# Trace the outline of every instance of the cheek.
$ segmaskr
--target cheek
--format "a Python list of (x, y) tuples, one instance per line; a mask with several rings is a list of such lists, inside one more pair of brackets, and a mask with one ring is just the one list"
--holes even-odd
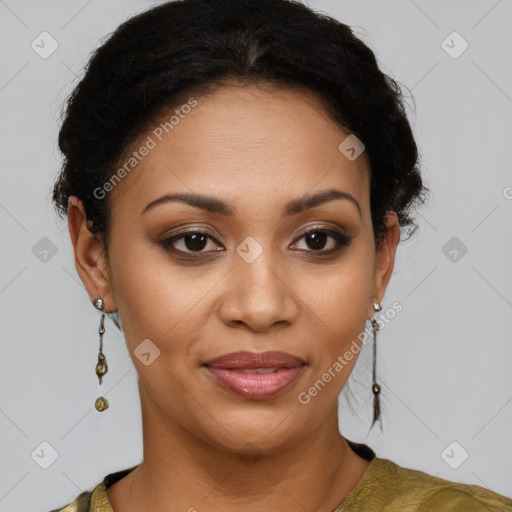
[(371, 271), (372, 267), (371, 263), (361, 258), (353, 258), (336, 272), (332, 272), (322, 280), (322, 286), (311, 302), (312, 318), (318, 317), (318, 329), (314, 335), (314, 343), (311, 348), (312, 363), (310, 375), (301, 387), (298, 397), (300, 403), (313, 408), (319, 414), (335, 402), (351, 373), (359, 355), (363, 341), (368, 336), (365, 332), (368, 307), (368, 302), (371, 297), (373, 282)]
[(126, 342), (132, 354), (143, 340), (149, 339), (157, 346), (163, 355), (162, 360), (169, 359), (169, 367), (174, 366), (181, 356), (185, 356), (199, 334), (198, 330), (204, 319), (209, 303), (208, 291), (221, 279), (222, 273), (214, 272), (207, 272), (202, 268), (180, 268), (172, 264), (164, 250), (142, 241), (135, 243), (119, 241), (117, 244), (113, 243), (110, 255), (115, 297), (125, 331)]
[(181, 310), (180, 300), (187, 301), (182, 293), (183, 289), (178, 273), (169, 271), (161, 262), (162, 257), (158, 255), (158, 247), (152, 247), (142, 241), (133, 242), (133, 238), (119, 236), (112, 240), (110, 252), (110, 261), (112, 272), (113, 287), (116, 301), (125, 329), (125, 335), (131, 350), (144, 339), (148, 338), (152, 340), (158, 345), (158, 340), (178, 322)]
[(338, 265), (318, 283), (317, 291), (312, 299), (312, 309), (325, 324), (337, 341), (338, 345), (354, 338), (364, 329), (364, 325), (367, 318), (369, 301), (371, 300), (374, 282), (373, 267), (373, 260), (363, 255), (359, 251), (354, 253)]
[(359, 331), (363, 325), (366, 319), (368, 306), (368, 301), (371, 294), (373, 280), (366, 269), (361, 269), (360, 273), (355, 270), (342, 276), (339, 281), (339, 286), (337, 290), (332, 290), (333, 294), (330, 309), (333, 330), (344, 334), (343, 339), (346, 339), (347, 335), (354, 336), (354, 329)]

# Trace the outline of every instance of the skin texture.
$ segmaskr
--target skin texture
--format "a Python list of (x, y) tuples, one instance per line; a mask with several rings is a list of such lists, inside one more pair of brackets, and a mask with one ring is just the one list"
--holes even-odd
[[(356, 356), (306, 406), (298, 401), (298, 394), (308, 389), (347, 350), (373, 315), (373, 301), (383, 299), (392, 271), (400, 232), (396, 213), (388, 212), (386, 236), (376, 250), (370, 214), (369, 170), (365, 154), (350, 162), (337, 148), (349, 133), (332, 120), (316, 96), (303, 91), (232, 85), (197, 99), (197, 104), (109, 194), (112, 214), (108, 258), (87, 229), (81, 201), (71, 199), (68, 214), (76, 267), (92, 302), (101, 294), (107, 311), (119, 310), (130, 354), (138, 372), (143, 424), (144, 460), (140, 467), (107, 490), (115, 512), (135, 510), (179, 511), (282, 510), (330, 511), (338, 505), (363, 476), (369, 463), (354, 453), (339, 433), (337, 399), (357, 360)], [(239, 397), (217, 385), (202, 364), (223, 354), (244, 350), (259, 352), (277, 349), (300, 357), (308, 363), (294, 385), (273, 399), (255, 400)], [(166, 193), (202, 193), (228, 202), (237, 213), (233, 216), (211, 213), (183, 203), (167, 202), (140, 214), (146, 205)], [(191, 228), (214, 236), (199, 250), (205, 253), (192, 262), (165, 249), (159, 242)], [(360, 205), (361, 214), (350, 200), (336, 199), (284, 218), (281, 212), (286, 202), (333, 187), (351, 194)], [(352, 240), (330, 256), (318, 256), (337, 245), (329, 235), (317, 250), (302, 234), (318, 227), (344, 231)], [(147, 367), (133, 353), (143, 339), (149, 339), (160, 349), (160, 356)], [(248, 236), (256, 240), (264, 251), (250, 264), (235, 251)], [(184, 238), (173, 243), (176, 249), (192, 253)], [(134, 146), (135, 150), (151, 133), (151, 129)]]

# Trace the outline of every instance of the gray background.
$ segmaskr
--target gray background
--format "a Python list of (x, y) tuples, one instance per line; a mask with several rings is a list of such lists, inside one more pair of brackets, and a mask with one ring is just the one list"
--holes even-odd
[[(385, 309), (398, 300), (404, 308), (380, 334), (378, 370), (383, 389), (384, 433), (375, 428), (369, 437), (371, 345), (366, 346), (350, 379), (353, 413), (342, 393), (339, 423), (344, 436), (373, 446), (379, 456), (454, 481), (474, 483), (512, 497), (512, 337), (512, 206), (511, 137), (512, 130), (511, 1), (311, 0), (307, 3), (348, 23), (375, 52), (383, 68), (413, 92), (417, 112), (409, 111), (421, 153), (425, 179), (433, 191), (430, 202), (419, 217), (421, 228), (413, 238), (399, 247), (394, 275), (383, 303)], [(110, 320), (106, 323), (105, 348), (110, 370), (101, 389), (110, 400), (111, 409), (101, 414), (92, 407), (100, 389), (96, 375), (98, 312), (93, 308), (75, 270), (66, 222), (58, 222), (51, 209), (49, 191), (59, 165), (57, 141), (59, 110), (93, 48), (126, 17), (151, 5), (141, 0), (30, 2), (26, 0), (0, 0), (0, 28), (2, 64), (0, 69), (1, 143), (0, 225), (2, 238), (0, 289), (1, 334), (0, 387), (0, 512), (50, 509), (71, 502), (79, 492), (93, 487), (108, 473), (137, 464), (142, 458), (140, 407), (135, 373), (122, 337)], [(44, 60), (30, 45), (45, 30), (59, 43), (56, 51)], [(52, 462), (52, 448), (58, 458), (46, 469), (40, 466)], [(470, 46), (458, 56), (465, 39)]]

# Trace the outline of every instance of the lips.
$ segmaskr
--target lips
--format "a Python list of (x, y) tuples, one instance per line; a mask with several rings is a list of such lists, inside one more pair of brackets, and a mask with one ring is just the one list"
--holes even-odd
[(272, 398), (283, 392), (296, 381), (306, 364), (303, 359), (284, 352), (276, 351), (270, 351), (262, 353), (248, 352), (236, 352), (224, 355), (205, 363), (205, 367), (219, 385), (245, 398), (259, 400)]

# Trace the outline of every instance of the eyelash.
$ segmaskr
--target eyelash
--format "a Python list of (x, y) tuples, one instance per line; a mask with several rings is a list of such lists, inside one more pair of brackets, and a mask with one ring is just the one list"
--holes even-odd
[[(321, 233), (327, 235), (335, 240), (336, 245), (334, 248), (326, 250), (309, 250), (300, 249), (299, 251), (310, 253), (320, 256), (330, 255), (337, 252), (343, 248), (349, 245), (352, 239), (343, 233), (333, 230), (322, 228), (314, 228), (305, 232), (292, 243), (294, 244), (306, 237), (308, 235), (314, 233)], [(206, 235), (209, 240), (219, 243), (214, 237), (206, 232), (197, 230), (193, 230), (191, 231), (185, 231), (165, 239), (160, 242), (166, 251), (181, 255), (179, 256), (186, 255), (185, 257), (196, 258), (203, 254), (207, 254), (218, 251), (183, 251), (172, 247), (172, 244), (186, 237), (186, 236), (195, 234), (202, 235)]]

